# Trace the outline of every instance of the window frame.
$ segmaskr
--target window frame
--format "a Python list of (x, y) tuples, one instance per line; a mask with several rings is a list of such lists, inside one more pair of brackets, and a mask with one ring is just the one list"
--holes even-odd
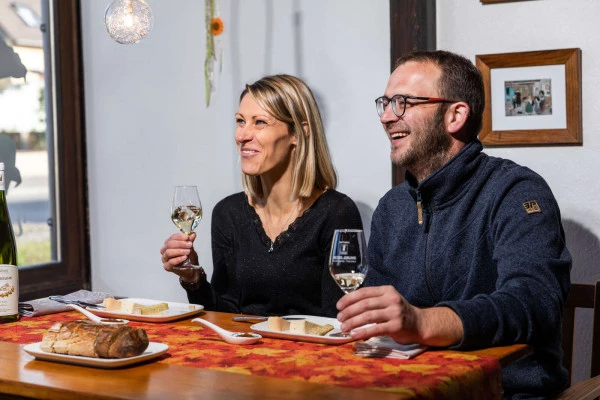
[(84, 106), (83, 63), (81, 46), (80, 7), (80, 0), (48, 0), (53, 12), (49, 13), (53, 26), (46, 28), (51, 45), (49, 50), (52, 54), (53, 64), (49, 76), (52, 90), (51, 101), (54, 109), (52, 113), (46, 113), (49, 117), (48, 126), (53, 126), (54, 132), (48, 146), (49, 155), (54, 161), (54, 170), (49, 172), (52, 182), (50, 193), (54, 198), (55, 210), (51, 238), (57, 242), (56, 250), (53, 254), (54, 262), (19, 267), (20, 293), (20, 300), (24, 301), (56, 294), (65, 294), (81, 289), (90, 289), (90, 252), (85, 129)]

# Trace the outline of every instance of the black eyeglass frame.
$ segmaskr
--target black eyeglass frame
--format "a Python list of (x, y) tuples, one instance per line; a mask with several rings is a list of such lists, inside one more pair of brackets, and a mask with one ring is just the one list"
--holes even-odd
[[(391, 102), (392, 106), (392, 110), (395, 115), (400, 118), (405, 114), (407, 101), (408, 99), (415, 100), (419, 100), (422, 102), (411, 104), (411, 107), (423, 104), (440, 103), (455, 103), (460, 101), (443, 98), (431, 97), (421, 97), (398, 94), (389, 99), (387, 96), (382, 96), (375, 99), (377, 113), (381, 117), (383, 113), (387, 107)], [(398, 111), (396, 105), (397, 101), (400, 97), (404, 100), (402, 113), (398, 114)], [(387, 103), (383, 104), (385, 100)], [(379, 105), (381, 102), (381, 108)]]

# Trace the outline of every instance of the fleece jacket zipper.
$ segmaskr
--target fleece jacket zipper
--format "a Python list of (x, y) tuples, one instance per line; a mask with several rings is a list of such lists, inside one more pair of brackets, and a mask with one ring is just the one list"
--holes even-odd
[(416, 192), (417, 200), (417, 210), (418, 224), (421, 225), (423, 224), (423, 216), (422, 203), (421, 192), (417, 190)]

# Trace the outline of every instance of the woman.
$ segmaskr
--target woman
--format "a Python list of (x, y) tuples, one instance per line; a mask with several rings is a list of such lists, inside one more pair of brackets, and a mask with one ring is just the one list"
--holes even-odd
[(189, 254), (192, 263), (197, 263), (198, 258), (192, 246), (195, 235), (174, 234), (166, 240), (161, 252), (164, 269), (180, 275), (180, 282), (187, 291), (189, 302), (204, 305), (207, 310), (212, 310), (259, 315), (277, 315), (296, 314), (336, 316), (335, 302), (343, 295), (328, 272), (327, 261), (333, 230), (339, 228), (362, 228), (359, 211), (351, 199), (335, 190), (337, 179), (330, 157), (319, 110), (311, 91), (303, 81), (290, 75), (266, 76), (242, 91), (238, 110), (235, 116), (237, 124), (235, 138), (240, 156), (244, 191), (221, 200), (213, 209), (211, 230), (214, 273), (209, 284), (203, 270), (179, 271), (172, 269), (183, 262)]

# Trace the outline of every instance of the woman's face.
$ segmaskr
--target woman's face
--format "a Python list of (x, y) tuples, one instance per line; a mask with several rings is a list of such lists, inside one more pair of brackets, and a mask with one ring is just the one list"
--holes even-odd
[(259, 106), (250, 94), (246, 94), (243, 98), (235, 115), (236, 121), (236, 130), (235, 139), (241, 159), (241, 168), (244, 173), (250, 175), (262, 175), (271, 173), (280, 176), (291, 168), (291, 158), (292, 150), (297, 142), (295, 135), (291, 134), (287, 124), (276, 119)]

